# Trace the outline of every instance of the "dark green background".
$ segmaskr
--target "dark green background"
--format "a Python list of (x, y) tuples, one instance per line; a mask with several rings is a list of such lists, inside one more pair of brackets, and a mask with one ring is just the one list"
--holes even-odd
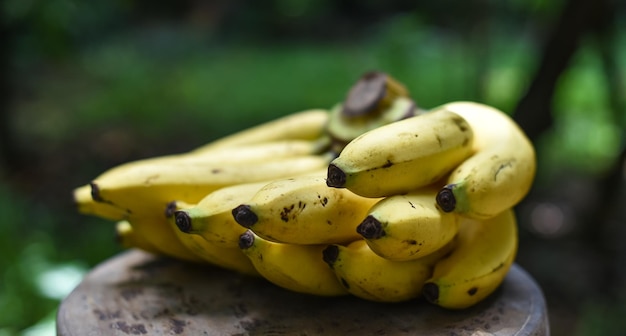
[(71, 202), (71, 191), (112, 166), (135, 159), (185, 151), (229, 133), (286, 114), (310, 108), (329, 108), (344, 98), (350, 86), (366, 71), (380, 69), (404, 83), (420, 106), (427, 108), (454, 100), (476, 100), (503, 109), (518, 118), (537, 146), (540, 168), (533, 191), (518, 208), (521, 242), (518, 262), (538, 280), (547, 295), (553, 335), (615, 335), (626, 328), (625, 220), (624, 151), (626, 51), (626, 7), (617, 1), (543, 0), (486, 1), (310, 1), (144, 1), (10, 0), (2, 3), (0, 114), (0, 335), (47, 335), (53, 332), (53, 318), (59, 301), (89, 268), (119, 252), (111, 222), (76, 214)]

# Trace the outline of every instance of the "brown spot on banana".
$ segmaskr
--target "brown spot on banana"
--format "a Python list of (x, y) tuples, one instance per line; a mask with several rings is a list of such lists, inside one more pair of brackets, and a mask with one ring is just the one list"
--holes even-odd
[(498, 167), (494, 175), (494, 181), (497, 181), (498, 175), (501, 171), (507, 168), (511, 168), (513, 167), (513, 163), (514, 162), (510, 161), (509, 162), (502, 164)]

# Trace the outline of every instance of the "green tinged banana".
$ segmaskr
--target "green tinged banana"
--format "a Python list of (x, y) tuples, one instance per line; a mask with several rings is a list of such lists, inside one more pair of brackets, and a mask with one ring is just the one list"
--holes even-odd
[(464, 216), (479, 219), (490, 218), (501, 212), (518, 204), (529, 191), (532, 185), (536, 170), (536, 159), (533, 145), (516, 123), (506, 113), (489, 106), (471, 102), (454, 102), (438, 107), (436, 111), (448, 111), (456, 114), (465, 119), (473, 130), (475, 135), (474, 150), (475, 154), (459, 165), (450, 175), (447, 180), (447, 185), (442, 188), (437, 198), (438, 203), (444, 211), (455, 212)]
[(466, 218), (462, 219), (456, 246), (449, 256), (438, 261), (435, 265), (432, 277), (427, 281), (423, 288), (423, 295), (429, 301), (444, 308), (455, 309), (462, 309), (472, 306), (486, 298), (500, 286), (514, 261), (518, 246), (518, 233), (515, 215), (513, 209), (507, 209), (494, 217), (484, 220), (478, 220)]
[(194, 234), (201, 236), (207, 241), (213, 244), (224, 247), (233, 248), (238, 248), (239, 244), (239, 238), (247, 229), (236, 222), (232, 214), (232, 209), (242, 203), (250, 200), (263, 186), (267, 185), (268, 181), (262, 182), (239, 184), (222, 188), (210, 193), (201, 200), (194, 206), (174, 212), (175, 222), (179, 230), (185, 233)]
[(327, 185), (331, 187), (346, 188), (357, 194), (367, 197), (384, 197), (408, 192), (433, 183), (442, 178), (472, 154), (473, 132), (466, 121), (457, 114), (443, 110), (423, 114), (382, 126), (367, 132), (348, 143), (338, 157), (333, 160), (328, 167)]
[(268, 281), (280, 287), (300, 293), (323, 296), (332, 296), (347, 295), (348, 293), (339, 282), (334, 273), (324, 261), (322, 251), (328, 245), (301, 245), (273, 242), (255, 235), (250, 229), (240, 237), (240, 247), (243, 252), (251, 261), (259, 273)]
[(407, 194), (390, 196), (383, 199), (371, 208), (367, 216), (357, 228), (357, 232), (362, 236), (373, 251), (382, 257), (393, 260), (410, 260), (420, 258), (433, 253), (449, 243), (457, 235), (459, 224), (459, 216), (441, 211), (434, 200), (437, 193), (437, 188), (428, 187), (416, 190)]
[(353, 242), (346, 246), (338, 245), (330, 245), (323, 251), (324, 259), (334, 271), (338, 279), (351, 295), (368, 300), (382, 302), (399, 302), (414, 299), (421, 296), (423, 285), (431, 276), (433, 265), (453, 249), (453, 242), (449, 243), (440, 249), (425, 257), (408, 261), (395, 261), (384, 258), (372, 251), (365, 241), (361, 239)]
[(327, 188), (324, 173), (314, 175), (308, 175), (276, 180), (264, 186), (249, 200), (232, 210), (233, 217), (239, 224), (252, 230), (256, 234), (264, 238), (285, 243), (300, 244), (313, 244), (346, 243), (360, 238), (356, 231), (357, 226), (370, 208), (378, 199), (359, 196), (346, 189)]
[(250, 261), (241, 251), (237, 246), (233, 248), (218, 246), (207, 241), (200, 235), (185, 233), (177, 229), (175, 222), (174, 213), (183, 209), (194, 206), (183, 202), (173, 201), (168, 204), (163, 217), (166, 221), (166, 223), (171, 230), (175, 232), (175, 236), (172, 237), (172, 240), (180, 241), (186, 248), (206, 263), (243, 274), (257, 276), (259, 275)]

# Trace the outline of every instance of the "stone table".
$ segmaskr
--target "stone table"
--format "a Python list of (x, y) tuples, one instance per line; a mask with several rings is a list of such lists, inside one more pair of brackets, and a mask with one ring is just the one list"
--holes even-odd
[(534, 280), (518, 265), (513, 266), (502, 286), (488, 299), (473, 307), (460, 311), (450, 311), (429, 304), (423, 300), (390, 304), (375, 303), (349, 296), (334, 298), (318, 297), (291, 292), (273, 285), (263, 279), (245, 276), (222, 269), (155, 256), (138, 250), (129, 250), (111, 258), (93, 269), (60, 305), (57, 318), (58, 336), (139, 335), (405, 335), (550, 335), (544, 296)]

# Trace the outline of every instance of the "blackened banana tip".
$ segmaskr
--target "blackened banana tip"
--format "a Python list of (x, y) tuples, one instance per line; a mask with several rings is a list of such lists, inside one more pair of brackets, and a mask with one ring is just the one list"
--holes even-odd
[(422, 289), (422, 293), (425, 299), (431, 303), (437, 303), (439, 296), (439, 287), (434, 283), (432, 283), (428, 282), (430, 283), (425, 283)]
[(92, 199), (96, 202), (104, 202), (104, 201), (100, 195), (100, 191), (99, 186), (93, 181), (89, 183), (89, 184), (91, 188), (91, 195)]
[(450, 184), (445, 186), (437, 193), (436, 198), (436, 202), (439, 207), (445, 212), (451, 212), (455, 210), (456, 206), (456, 199), (453, 192), (454, 185)]
[(249, 228), (253, 225), (258, 221), (258, 217), (252, 210), (249, 205), (243, 204), (238, 206), (232, 210), (232, 215), (236, 222), (244, 227)]
[(379, 221), (374, 217), (370, 215), (365, 218), (357, 227), (357, 233), (364, 237), (366, 239), (377, 239), (383, 237), (385, 234), (385, 232), (380, 221)]
[(247, 231), (240, 235), (238, 245), (240, 249), (247, 249), (253, 246), (255, 238), (253, 233), (249, 231)]
[(347, 177), (345, 173), (340, 168), (335, 165), (331, 163), (328, 167), (327, 173), (327, 177), (326, 182), (327, 186), (337, 188), (342, 188), (345, 186)]
[(329, 245), (329, 246), (325, 248), (322, 252), (323, 256), (323, 259), (332, 269), (337, 259), (339, 254), (339, 250), (338, 246), (334, 245)]
[(174, 212), (175, 219), (175, 223), (178, 228), (181, 232), (188, 233), (191, 231), (192, 227), (192, 220), (190, 216), (184, 211), (178, 211)]
[(177, 204), (176, 201), (172, 201), (167, 204), (165, 210), (165, 217), (168, 218), (172, 218), (175, 214), (177, 208)]

